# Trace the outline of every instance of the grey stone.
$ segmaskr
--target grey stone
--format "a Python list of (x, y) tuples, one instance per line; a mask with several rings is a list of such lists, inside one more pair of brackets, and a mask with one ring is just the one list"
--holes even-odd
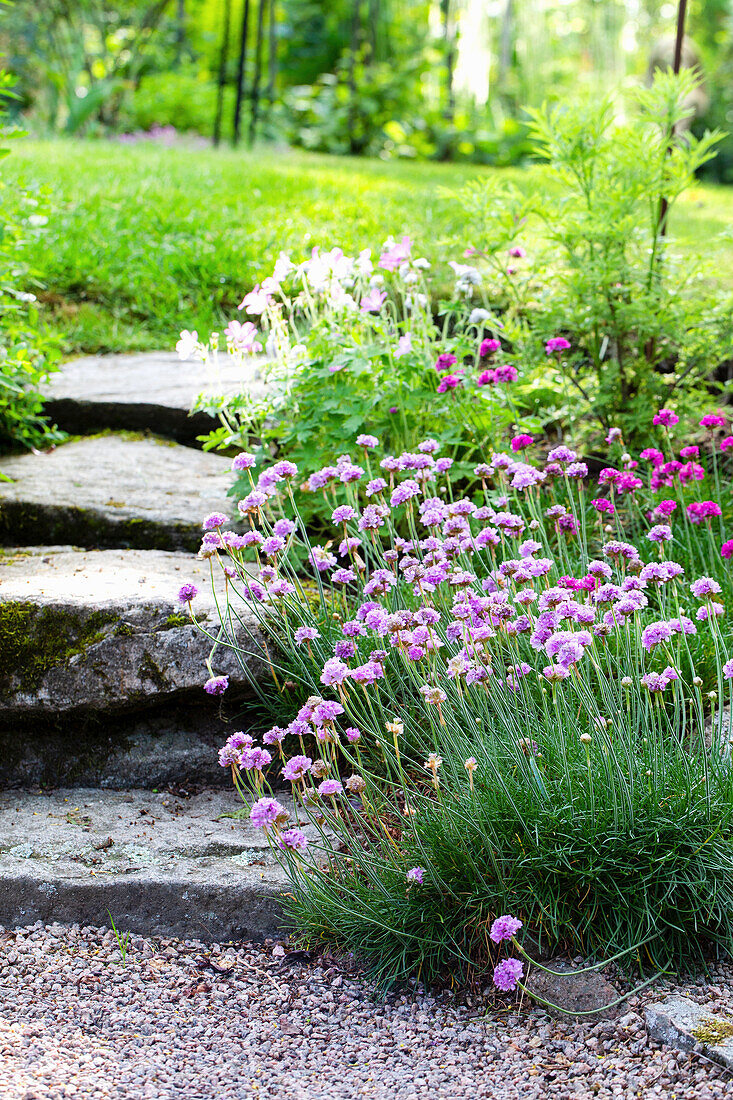
[(51, 794), (0, 792), (0, 924), (13, 928), (38, 921), (102, 925), (109, 924), (108, 909), (119, 928), (136, 933), (217, 940), (260, 938), (277, 933), (280, 921), (279, 899), (287, 886), (286, 876), (275, 860), (262, 829), (254, 829), (245, 818), (240, 820), (220, 816), (245, 808), (235, 792), (207, 791), (188, 799), (136, 790), (117, 792), (84, 789), (60, 790)]
[(549, 969), (559, 973), (551, 974), (531, 966), (525, 984), (530, 994), (558, 1008), (547, 1008), (550, 1013), (561, 1018), (571, 1016), (596, 1020), (615, 1018), (619, 1012), (619, 1006), (608, 1007), (621, 996), (617, 990), (596, 971), (581, 973), (564, 959), (551, 959), (546, 964)]
[(697, 1050), (706, 1057), (733, 1071), (733, 1019), (709, 1012), (702, 1006), (686, 997), (671, 996), (645, 1007), (645, 1019), (650, 1036), (660, 1042), (684, 1051)]
[(248, 357), (241, 366), (229, 355), (221, 355), (217, 366), (205, 366), (199, 362), (181, 362), (176, 352), (151, 352), (138, 354), (91, 356), (68, 362), (50, 378), (45, 390), (45, 412), (64, 430), (77, 434), (86, 434), (101, 429), (150, 430), (188, 445), (195, 445), (197, 436), (207, 433), (218, 425), (218, 421), (205, 412), (190, 414), (193, 403), (200, 394), (215, 397), (244, 393), (255, 399), (264, 396), (263, 357)]
[[(0, 592), (0, 724), (6, 725), (25, 714), (57, 715), (82, 710), (107, 713), (122, 710), (141, 710), (188, 695), (197, 700), (207, 699), (201, 688), (208, 675), (204, 663), (213, 645), (210, 639), (190, 621), (186, 608), (175, 602), (182, 583), (192, 581), (201, 591), (194, 604), (198, 620), (211, 630), (219, 624), (206, 563), (186, 554), (128, 550), (81, 551), (65, 548), (33, 548), (10, 555), (3, 562)], [(244, 654), (222, 646), (213, 655), (215, 673), (229, 676), (232, 688), (249, 686), (269, 671), (261, 658), (261, 637), (255, 617), (243, 608), (239, 638)], [(219, 702), (216, 698), (210, 700), (213, 713)]]
[(217, 751), (232, 730), (250, 731), (251, 721), (247, 718), (248, 699), (210, 699), (202, 694), (201, 703), (168, 704), (151, 712), (115, 715), (72, 712), (65, 716), (31, 717), (22, 721), (17, 718), (9, 725), (0, 726), (0, 789), (16, 788), (97, 787), (109, 789), (142, 788), (198, 790), (203, 787), (230, 787), (230, 771), (219, 766)]
[(0, 473), (13, 480), (0, 483), (0, 545), (65, 544), (89, 547), (130, 547), (169, 550), (196, 549), (200, 543), (202, 518), (214, 510), (232, 514), (232, 502), (226, 495), (231, 480), (229, 459), (156, 439), (109, 435), (74, 441), (48, 452), (7, 457), (0, 460)]

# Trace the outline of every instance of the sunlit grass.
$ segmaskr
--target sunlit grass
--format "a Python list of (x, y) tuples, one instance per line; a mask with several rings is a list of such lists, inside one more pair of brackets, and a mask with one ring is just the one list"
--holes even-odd
[[(428, 258), (444, 257), (450, 240), (468, 243), (461, 231), (461, 212), (451, 195), (470, 179), (489, 174), (527, 187), (543, 186), (542, 169), (489, 169), (480, 167), (326, 157), (291, 151), (238, 152), (191, 147), (124, 146), (117, 143), (21, 140), (1, 167), (4, 178), (51, 191), (52, 211), (48, 227), (31, 250), (30, 259), (43, 286), (44, 316), (62, 334), (67, 351), (120, 350), (169, 345), (180, 328), (195, 328), (204, 333), (220, 326), (253, 282), (267, 273), (281, 248), (298, 254), (313, 246), (376, 247), (390, 234), (410, 233)], [(726, 288), (733, 288), (733, 191), (722, 187), (697, 186), (683, 201), (672, 225), (683, 251), (692, 258), (702, 256)]]

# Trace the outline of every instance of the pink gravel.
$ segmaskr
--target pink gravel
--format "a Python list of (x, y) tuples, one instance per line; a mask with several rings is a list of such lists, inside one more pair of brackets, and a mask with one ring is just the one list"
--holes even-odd
[(714, 1009), (733, 1010), (733, 966), (716, 966), (706, 982), (663, 983), (628, 1001), (619, 1020), (594, 1023), (557, 1022), (538, 1009), (422, 994), (378, 999), (368, 982), (331, 961), (283, 959), (281, 945), (207, 944), (196, 941), (131, 938), (125, 966), (111, 930), (39, 924), (0, 933), (0, 1097), (4, 1100), (108, 1100), (231, 1100), (256, 1097), (274, 1100), (341, 1100), (345, 1098), (491, 1100), (642, 1097), (646, 1100), (722, 1100), (732, 1093), (731, 1077), (721, 1068), (649, 1041), (643, 1019), (643, 1005), (674, 989)]

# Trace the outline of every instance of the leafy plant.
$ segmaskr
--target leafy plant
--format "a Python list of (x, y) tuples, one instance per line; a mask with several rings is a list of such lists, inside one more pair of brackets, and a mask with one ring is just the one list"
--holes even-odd
[[(39, 231), (45, 223), (42, 198), (15, 187), (12, 192), (0, 177), (0, 194), (3, 214), (0, 218), (0, 450), (15, 447), (36, 447), (60, 438), (44, 416), (39, 388), (52, 366), (53, 345), (39, 330), (35, 295), (24, 288), (32, 281), (23, 257), (28, 237)], [(13, 95), (13, 79), (0, 70), (0, 137), (7, 99)], [(0, 149), (0, 157), (7, 155), (9, 149)]]
[[(464, 194), (477, 248), (491, 267), (507, 336), (522, 363), (538, 362), (546, 340), (561, 332), (573, 343), (573, 354), (562, 359), (561, 372), (567, 396), (565, 413), (577, 424), (589, 417), (606, 429), (613, 423), (622, 426), (628, 439), (643, 428), (649, 406), (679, 399), (694, 405), (713, 370), (733, 352), (733, 301), (719, 301), (704, 288), (697, 266), (678, 257), (669, 236), (670, 213), (700, 167), (713, 158), (721, 132), (676, 136), (680, 123), (690, 113), (684, 104), (696, 80), (687, 69), (678, 75), (659, 71), (651, 87), (635, 90), (629, 120), (619, 123), (612, 100), (530, 109), (530, 133), (537, 156), (548, 164), (550, 189), (529, 199), (512, 187), (474, 184)], [(506, 264), (506, 247), (519, 243), (530, 226), (537, 227), (544, 243), (518, 273)]]

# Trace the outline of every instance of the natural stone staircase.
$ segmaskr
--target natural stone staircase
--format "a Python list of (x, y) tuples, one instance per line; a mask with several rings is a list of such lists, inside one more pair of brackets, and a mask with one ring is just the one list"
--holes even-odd
[[(0, 788), (0, 924), (56, 919), (105, 924), (109, 908), (118, 926), (160, 934), (263, 935), (274, 929), (283, 881), (259, 834), (237, 819), (218, 824), (219, 813), (242, 808), (216, 761), (216, 749), (233, 729), (248, 729), (254, 715), (252, 685), (268, 671), (257, 655), (257, 623), (251, 618), (244, 658), (218, 649), (213, 668), (230, 676), (230, 691), (220, 700), (201, 691), (210, 644), (176, 602), (179, 586), (190, 579), (200, 588), (195, 608), (206, 624), (216, 621), (207, 563), (196, 560), (203, 515), (214, 510), (232, 513), (227, 459), (188, 446), (207, 425), (190, 426), (185, 415), (192, 396), (214, 384), (201, 365), (179, 364), (166, 354), (88, 359), (67, 365), (53, 385), (49, 410), (63, 426), (83, 435), (48, 453), (0, 458), (0, 517)], [(226, 390), (261, 383), (236, 377), (232, 363), (225, 358), (219, 383)], [(135, 829), (156, 822), (138, 857), (127, 854)], [(258, 870), (249, 869), (249, 854), (255, 853)], [(112, 427), (117, 434), (84, 435)]]

